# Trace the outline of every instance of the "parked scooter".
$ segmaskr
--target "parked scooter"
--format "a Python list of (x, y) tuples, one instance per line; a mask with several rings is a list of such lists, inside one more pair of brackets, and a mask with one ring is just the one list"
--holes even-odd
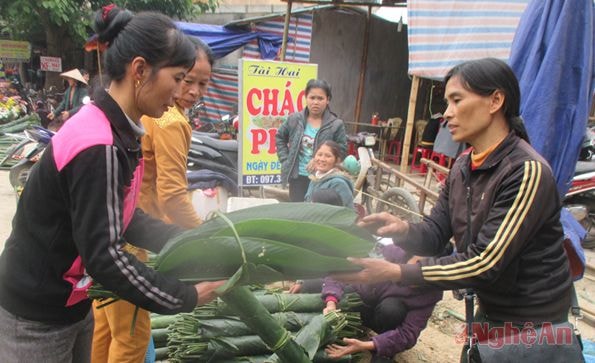
[(199, 132), (192, 131), (192, 141), (188, 157), (188, 170), (194, 170), (207, 169), (224, 175), (235, 181), (238, 181), (238, 144), (237, 140), (221, 140), (211, 137)]
[(11, 157), (21, 160), (18, 163), (11, 167), (9, 174), (9, 180), (12, 186), (16, 189), (24, 187), (30, 171), (33, 166), (40, 158), (54, 134), (54, 132), (39, 126), (33, 126), (33, 128), (24, 131), (27, 139), (19, 143)]
[(366, 206), (367, 213), (378, 213), (383, 211), (387, 211), (406, 220), (413, 222), (420, 222), (420, 213), (417, 201), (411, 193), (407, 190), (394, 184), (392, 179), (386, 174), (382, 174), (382, 169), (374, 164), (375, 156), (372, 148), (373, 144), (366, 147), (358, 147), (357, 151), (361, 170), (354, 184), (356, 192), (356, 199), (361, 200), (361, 204)]
[(566, 194), (564, 201), (564, 206), (570, 211), (573, 216), (585, 229), (587, 233), (582, 243), (584, 248), (595, 248), (595, 162), (578, 161), (577, 164), (571, 186)]

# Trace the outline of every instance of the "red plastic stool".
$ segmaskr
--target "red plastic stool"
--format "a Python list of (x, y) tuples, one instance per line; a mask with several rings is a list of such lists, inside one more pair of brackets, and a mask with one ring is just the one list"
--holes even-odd
[[(440, 165), (446, 167), (450, 167), (450, 158), (443, 154), (436, 152), (432, 152), (430, 159)], [(447, 175), (437, 170), (436, 169), (435, 174), (435, 175), (437, 179), (440, 183), (444, 183), (447, 177)]]
[(354, 142), (350, 141), (348, 141), (347, 147), (348, 145), (347, 155), (352, 155), (356, 157), (357, 159), (358, 155), (357, 152), (357, 148)]
[(418, 172), (424, 175), (427, 171), (427, 165), (420, 163), (421, 158), (429, 159), (433, 150), (420, 147), (416, 147), (415, 152), (414, 150), (411, 166), (411, 172)]
[(436, 152), (432, 151), (430, 158), (433, 161), (442, 166), (443, 166), (447, 167), (449, 162), (448, 158), (446, 155)]
[(390, 161), (396, 164), (400, 164), (401, 154), (401, 142), (397, 140), (391, 140), (388, 145), (386, 154), (385, 155), (384, 160), (386, 161)]

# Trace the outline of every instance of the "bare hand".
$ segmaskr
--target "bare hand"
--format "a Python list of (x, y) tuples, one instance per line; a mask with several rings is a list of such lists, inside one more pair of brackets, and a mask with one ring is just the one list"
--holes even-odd
[(362, 283), (367, 284), (384, 282), (388, 281), (399, 282), (401, 279), (401, 269), (400, 265), (381, 259), (372, 258), (348, 258), (352, 263), (361, 266), (363, 269), (357, 272), (349, 273), (334, 274), (329, 277), (331, 278), (344, 283), (348, 283), (352, 284), (357, 283)]
[(325, 315), (330, 312), (335, 311), (337, 310), (337, 306), (335, 302), (333, 301), (328, 301), (325, 308), (323, 310), (323, 314), (325, 314)]
[(65, 121), (69, 118), (69, 114), (70, 115), (68, 111), (63, 111), (61, 114), (62, 120)]
[(194, 286), (197, 293), (198, 298), (197, 302), (197, 306), (203, 305), (208, 303), (217, 297), (215, 290), (227, 282), (226, 280), (220, 280), (218, 281), (213, 281), (201, 282), (195, 285)]
[(47, 116), (47, 117), (49, 120), (53, 120), (55, 117), (54, 113), (50, 112)]
[(333, 359), (337, 359), (341, 357), (349, 354), (353, 354), (364, 351), (368, 351), (375, 350), (374, 342), (370, 341), (365, 342), (357, 339), (344, 338), (343, 341), (346, 345), (330, 344), (325, 350), (328, 356)]
[(415, 264), (423, 258), (415, 255), (411, 257), (407, 262), (407, 264)]
[(359, 226), (367, 229), (378, 236), (388, 237), (405, 235), (409, 229), (409, 223), (403, 220), (386, 212), (382, 212), (369, 215), (362, 218), (358, 225)]
[(296, 294), (300, 292), (302, 288), (303, 283), (301, 281), (297, 281), (293, 283), (293, 284), (290, 288), (288, 292), (288, 293), (292, 294)]

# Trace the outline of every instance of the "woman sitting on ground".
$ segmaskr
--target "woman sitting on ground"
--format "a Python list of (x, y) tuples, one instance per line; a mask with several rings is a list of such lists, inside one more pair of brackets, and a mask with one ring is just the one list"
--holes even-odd
[(327, 140), (322, 143), (315, 152), (313, 160), (310, 167), (313, 171), (308, 189), (305, 196), (305, 201), (312, 202), (312, 196), (314, 192), (324, 189), (331, 189), (336, 191), (339, 195), (342, 201), (341, 205), (346, 207), (353, 208), (353, 201), (354, 187), (352, 182), (348, 175), (344, 172), (341, 165), (342, 159), (340, 146), (335, 141)]

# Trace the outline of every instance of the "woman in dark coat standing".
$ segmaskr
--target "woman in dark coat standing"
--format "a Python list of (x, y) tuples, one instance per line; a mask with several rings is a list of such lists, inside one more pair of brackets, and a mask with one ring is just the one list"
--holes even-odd
[(307, 84), (305, 91), (306, 107), (303, 111), (291, 114), (278, 130), (276, 137), (277, 156), (282, 165), (281, 174), (283, 184), (289, 184), (290, 201), (295, 202), (303, 202), (310, 181), (307, 166), (311, 160), (314, 152), (324, 140), (332, 140), (340, 146), (343, 158), (346, 151), (346, 135), (344, 122), (328, 108), (332, 96), (330, 84), (323, 80), (312, 79)]

